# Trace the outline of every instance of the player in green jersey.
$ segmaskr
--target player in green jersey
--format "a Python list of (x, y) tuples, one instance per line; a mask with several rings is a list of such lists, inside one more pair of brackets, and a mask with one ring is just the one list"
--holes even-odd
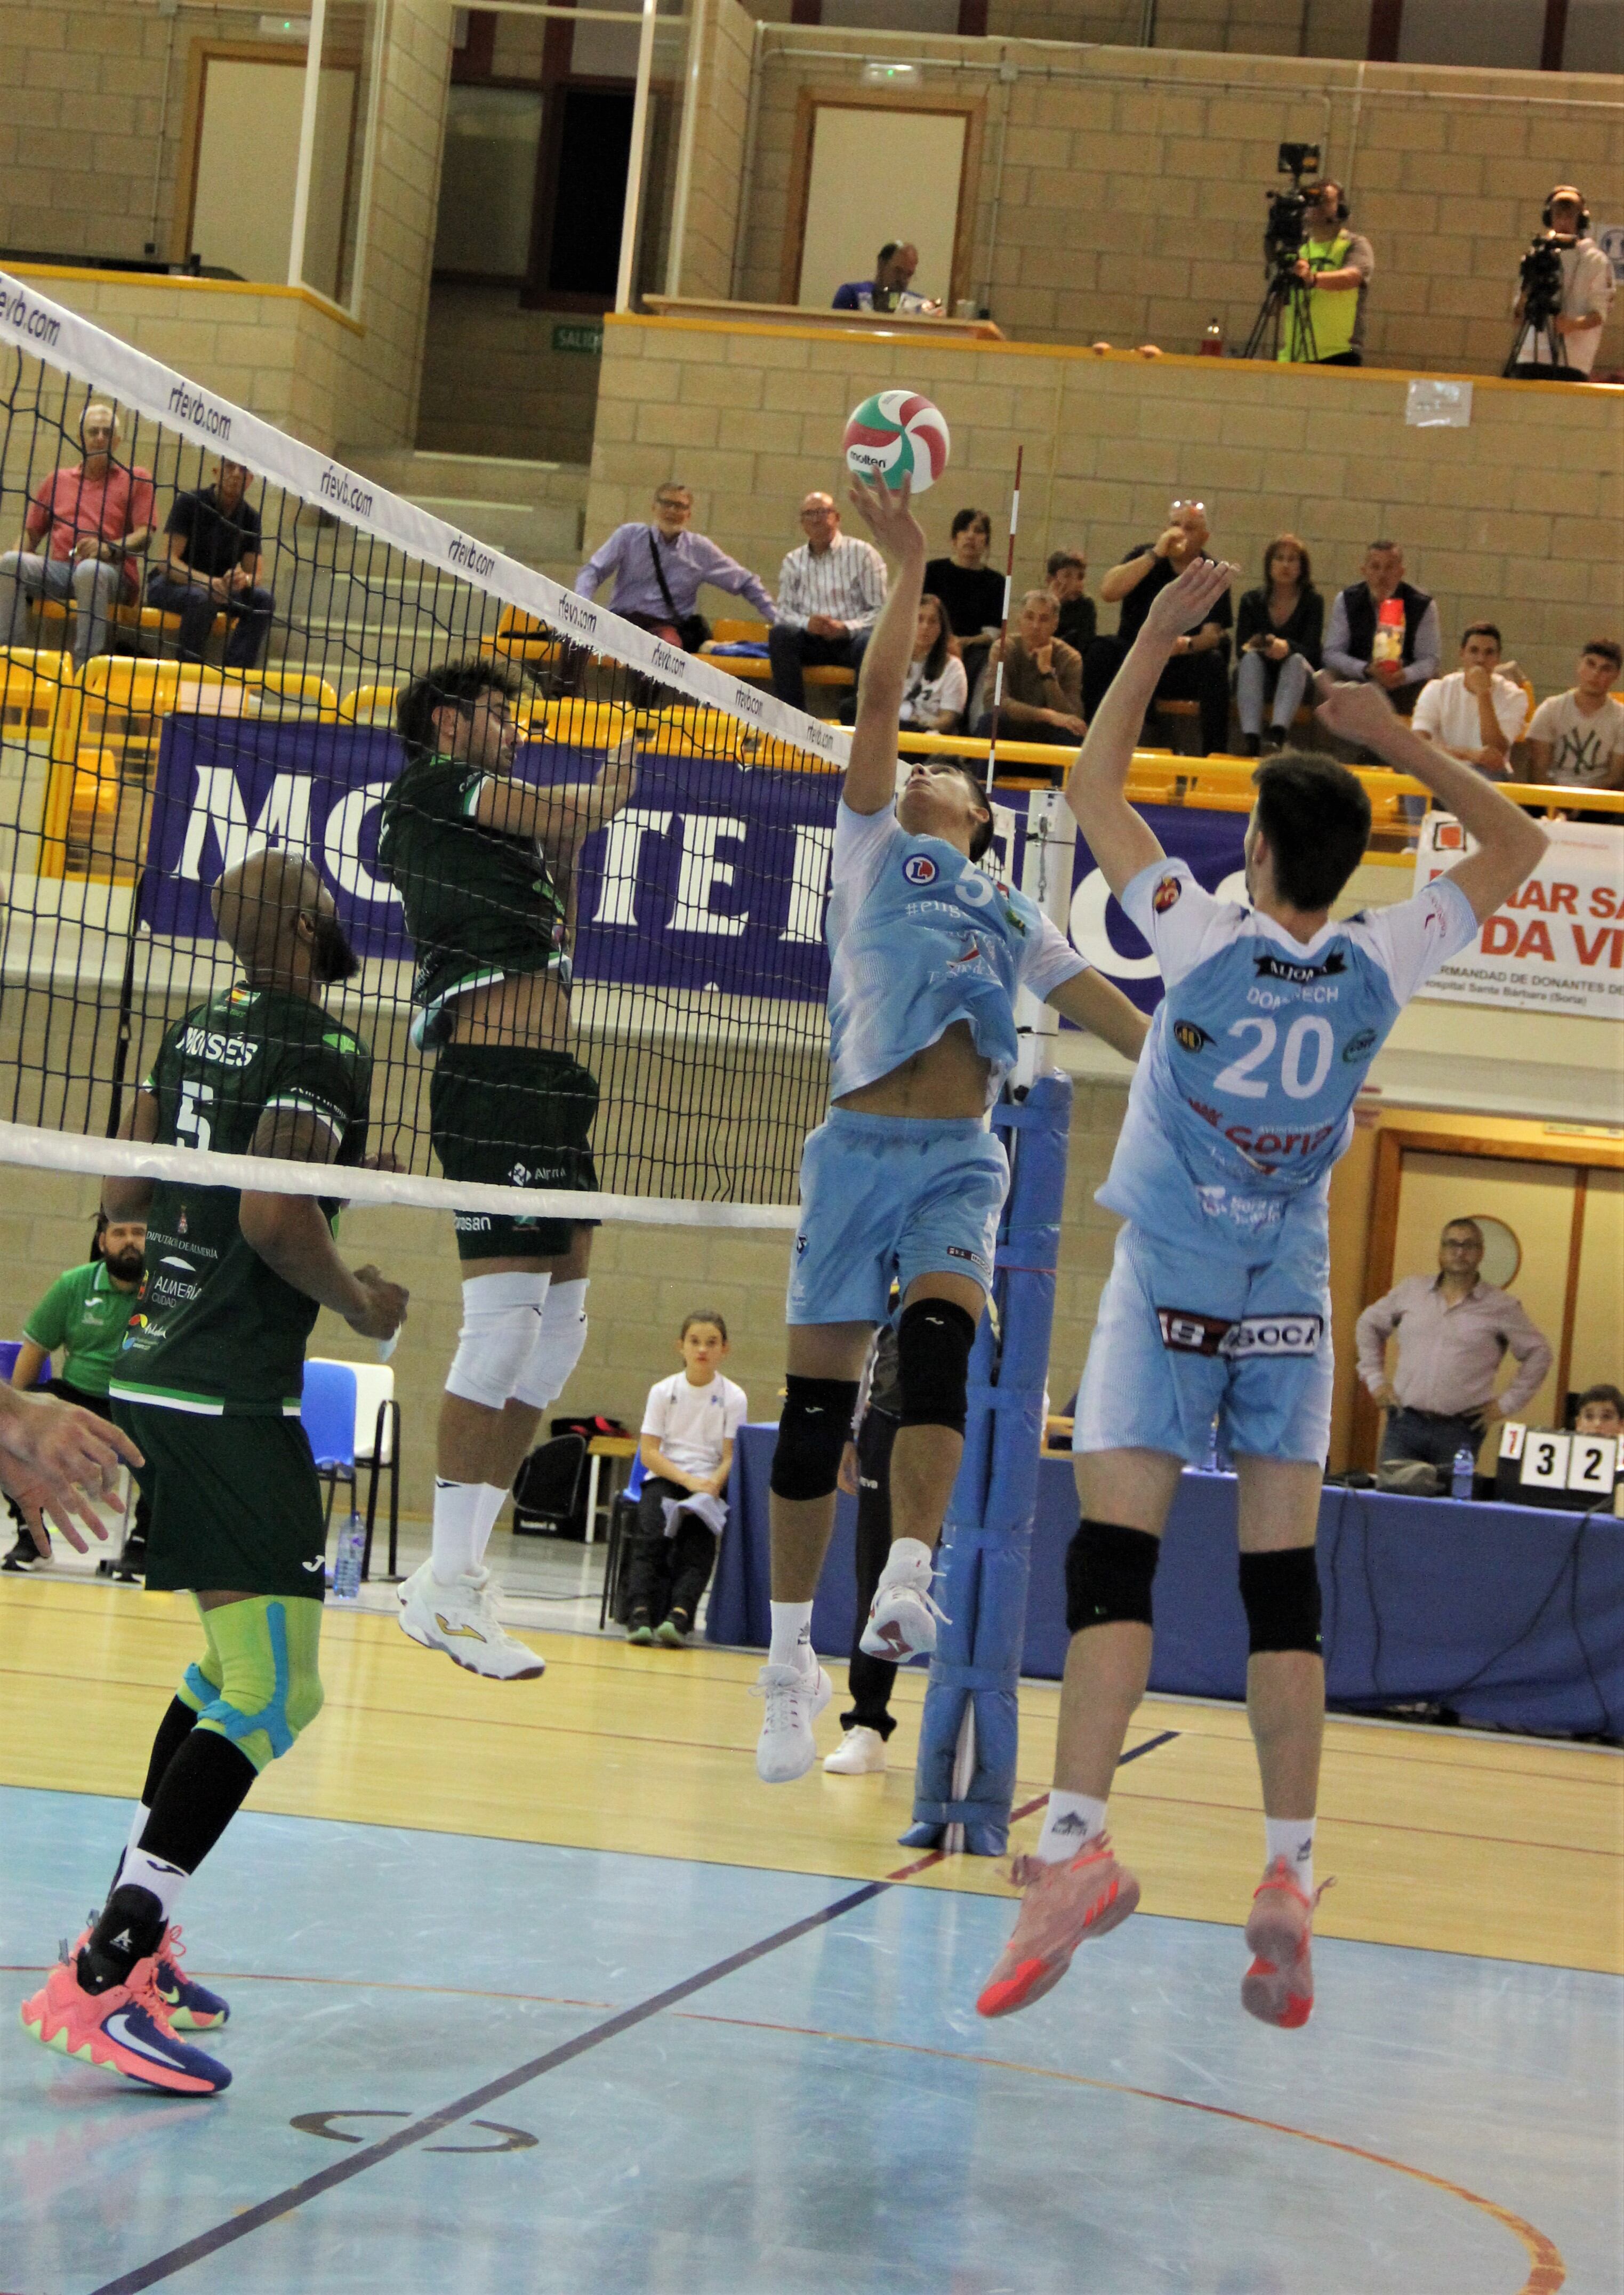
[[(207, 1643), (161, 1719), (128, 1845), (103, 1912), (22, 2011), (26, 2029), (61, 2052), (174, 2093), (216, 2094), (231, 2075), (176, 2030), (224, 2021), (225, 2005), (181, 1972), (171, 1923), (182, 1886), (219, 1838), (262, 1768), (290, 1748), (322, 1703), (317, 1662), (326, 1535), (318, 1481), (298, 1414), (305, 1346), (320, 1306), (330, 1306), (364, 1337), (391, 1338), (405, 1316), (406, 1294), (370, 1266), (351, 1271), (339, 1257), (331, 1228), (338, 1205), (327, 1198), (118, 1177), (103, 1183), (110, 1220), (147, 1219), (147, 1273), (109, 1385), (118, 1423), (137, 1445), (151, 1503), (147, 1586), (193, 1593)], [(357, 969), (327, 893), (307, 862), (265, 851), (225, 875), (214, 895), (218, 930), (241, 962), (244, 977), (172, 1025), (119, 1131), (127, 1139), (351, 1167), (364, 1156), (371, 1064), (369, 1048), (323, 1010), (322, 989)]]
[[(396, 707), (406, 765), (383, 802), (378, 859), (399, 892), (418, 955), (413, 1041), (438, 1050), (429, 1103), (433, 1144), (447, 1178), (536, 1188), (593, 1189), (597, 1183), (589, 1138), (598, 1100), (596, 1080), (570, 1053), (567, 936), (575, 858), (583, 841), (630, 800), (634, 776), (630, 743), (609, 755), (596, 783), (535, 787), (514, 777), (516, 675), (487, 657), (436, 666), (405, 689)], [(502, 1630), (485, 1548), (543, 1410), (561, 1393), (585, 1344), (590, 1222), (459, 1213), (454, 1220), (463, 1270), (461, 1328), (440, 1410), (431, 1557), (402, 1586), (402, 1625), (410, 1637), (490, 1678), (522, 1679), (542, 1672), (541, 1659)]]

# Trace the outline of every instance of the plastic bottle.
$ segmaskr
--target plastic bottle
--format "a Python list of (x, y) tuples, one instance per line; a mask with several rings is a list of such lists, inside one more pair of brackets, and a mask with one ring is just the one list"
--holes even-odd
[(1371, 656), (1372, 665), (1387, 662), (1397, 664), (1402, 661), (1405, 625), (1404, 607), (1400, 600), (1394, 598), (1380, 602)]
[(1210, 1423), (1208, 1449), (1204, 1469), (1208, 1474), (1215, 1474), (1220, 1471), (1219, 1460), (1219, 1414), (1214, 1413)]
[(1224, 355), (1224, 336), (1221, 323), (1215, 317), (1205, 329), (1199, 348), (1199, 355), (1221, 358)]
[(336, 1603), (355, 1604), (358, 1599), (365, 1544), (365, 1523), (360, 1513), (352, 1512), (339, 1531), (329, 1599)]
[(1450, 1496), (1456, 1500), (1470, 1500), (1473, 1495), (1474, 1454), (1469, 1446), (1463, 1444), (1457, 1450), (1453, 1459), (1450, 1481)]

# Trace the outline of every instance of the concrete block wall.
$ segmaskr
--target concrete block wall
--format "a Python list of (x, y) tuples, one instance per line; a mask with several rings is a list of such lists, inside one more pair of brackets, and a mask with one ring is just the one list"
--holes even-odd
[(600, 372), (598, 355), (554, 349), (554, 329), (593, 323), (581, 314), (522, 309), (517, 289), (437, 279), (431, 287), (416, 441), (423, 451), (563, 461), (583, 466), (590, 460)]
[(742, 170), (747, 128), (755, 29), (753, 16), (733, 0), (694, 0), (701, 11), (698, 122), (681, 261), (681, 291), (687, 295), (727, 299), (732, 293)]
[[(1367, 51), (1371, 0), (1160, 0), (1155, 12), (1152, 45), (1156, 49), (1363, 58)], [(994, 38), (1036, 39), (1131, 46), (1138, 43), (1145, 12), (1140, 0), (1106, 0), (1106, 4), (1090, 4), (1089, 0), (992, 0), (988, 13), (988, 34)]]

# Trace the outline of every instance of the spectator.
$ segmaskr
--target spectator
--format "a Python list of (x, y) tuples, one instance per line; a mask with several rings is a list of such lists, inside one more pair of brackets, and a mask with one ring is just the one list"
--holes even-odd
[(720, 1313), (706, 1309), (690, 1313), (683, 1320), (678, 1345), (684, 1368), (650, 1388), (641, 1433), (640, 1456), (646, 1473), (628, 1564), (628, 1640), (678, 1647), (686, 1642), (708, 1580), (727, 1511), (722, 1497), (730, 1474), (735, 1436), (748, 1408), (745, 1392), (721, 1375), (717, 1366), (729, 1352), (725, 1321)]
[(775, 620), (774, 603), (758, 577), (705, 536), (691, 531), (692, 494), (685, 485), (668, 481), (655, 491), (651, 520), (626, 522), (616, 528), (576, 575), (575, 593), (591, 600), (608, 574), (615, 576), (613, 610), (619, 617), (689, 651), (695, 651), (709, 639), (709, 625), (697, 611), (698, 592), (704, 584), (747, 598), (770, 626)]
[[(1205, 553), (1211, 533), (1204, 503), (1181, 500), (1172, 502), (1169, 525), (1154, 543), (1137, 546), (1102, 579), (1100, 594), (1105, 602), (1121, 602), (1117, 635), (1097, 638), (1087, 652), (1083, 701), (1084, 715), (1091, 718), (1142, 626), (1154, 597), (1196, 558)], [(1222, 751), (1227, 744), (1229, 702), (1228, 667), (1232, 608), (1226, 592), (1204, 623), (1179, 639), (1156, 689), (1155, 699), (1196, 699), (1200, 707), (1199, 755)]]
[(836, 1776), (883, 1772), (887, 1765), (886, 1742), (897, 1725), (889, 1709), (897, 1668), (894, 1662), (868, 1655), (861, 1644), (877, 1583), (889, 1556), (892, 1530), (890, 1498), (891, 1456), (902, 1409), (896, 1325), (891, 1320), (878, 1326), (866, 1368), (853, 1440), (846, 1444), (839, 1472), (839, 1488), (857, 1500), (855, 1547), (856, 1607), (848, 1670), (849, 1709), (838, 1718), (845, 1736), (822, 1766)]
[(1064, 547), (1050, 553), (1046, 564), (1046, 585), (1059, 608), (1057, 636), (1084, 656), (1098, 633), (1095, 602), (1084, 593), (1088, 561), (1080, 551)]
[(72, 644), (75, 668), (81, 671), (91, 656), (109, 650), (109, 633), (115, 606), (134, 601), (138, 593), (138, 558), (149, 545), (153, 511), (153, 483), (148, 470), (118, 463), (115, 452), (121, 434), (116, 413), (108, 401), (95, 400), (86, 406), (80, 424), (81, 461), (59, 469), (39, 485), (25, 514), (21, 549), (0, 556), (0, 646), (17, 642), (23, 599), (72, 600), (77, 608)]
[(1498, 627), (1486, 621), (1473, 624), (1463, 633), (1459, 669), (1429, 682), (1420, 692), (1411, 718), (1416, 733), (1494, 778), (1507, 778), (1511, 747), (1521, 737), (1528, 713), (1526, 694), (1519, 684), (1498, 671), (1502, 642)]
[(1532, 778), (1539, 782), (1611, 790), (1624, 788), (1624, 706), (1611, 698), (1610, 690), (1624, 665), (1624, 649), (1609, 638), (1587, 641), (1579, 659), (1575, 688), (1539, 703), (1528, 726), (1526, 737), (1532, 759)]
[(918, 248), (910, 242), (886, 241), (879, 249), (873, 279), (846, 282), (837, 287), (831, 304), (836, 310), (940, 314), (941, 303), (910, 291), (910, 283), (917, 270), (919, 259)]
[(1297, 305), (1290, 306), (1277, 355), (1281, 362), (1361, 366), (1367, 292), (1375, 265), (1369, 240), (1345, 228), (1348, 210), (1342, 185), (1329, 180), (1306, 187), (1305, 239), (1293, 269), (1296, 278), (1310, 290), (1306, 327), (1300, 323)]
[(786, 555), (780, 569), (778, 617), (768, 635), (773, 688), (779, 698), (800, 709), (805, 706), (804, 670), (812, 666), (845, 666), (857, 672), (886, 593), (885, 559), (870, 542), (840, 534), (840, 514), (829, 494), (813, 491), (804, 498), (798, 515), (807, 541)]
[(1005, 665), (999, 723), (1005, 737), (1024, 741), (1076, 746), (1088, 730), (1081, 710), (1082, 657), (1056, 636), (1058, 606), (1047, 590), (1031, 590), (1023, 600), (1016, 629), (1006, 643), (993, 642), (981, 682), (980, 710), (975, 728), (976, 739), (991, 738), (992, 689), (1000, 652)]
[(967, 507), (955, 513), (951, 527), (950, 555), (928, 560), (925, 571), (925, 590), (943, 600), (953, 635), (960, 641), (991, 641), (1001, 627), (1005, 601), (1005, 576), (987, 565), (992, 531), (988, 512)]
[(1236, 695), (1245, 753), (1254, 757), (1262, 753), (1264, 705), (1273, 697), (1268, 742), (1274, 750), (1285, 746), (1312, 673), (1320, 666), (1324, 600), (1312, 581), (1310, 559), (1303, 544), (1293, 534), (1277, 535), (1265, 551), (1262, 584), (1242, 596), (1237, 617)]
[(229, 625), (223, 657), (227, 667), (252, 671), (258, 664), (275, 608), (273, 592), (260, 585), (262, 528), (259, 512), (246, 500), (250, 474), (243, 464), (223, 459), (216, 462), (213, 485), (176, 494), (165, 525), (167, 553), (164, 564), (149, 569), (146, 602), (164, 612), (181, 616), (178, 652), (182, 661), (200, 662), (217, 613), (225, 613)]
[(1575, 1419), (1575, 1432), (1584, 1433), (1624, 1437), (1624, 1393), (1617, 1385), (1598, 1383), (1585, 1390), (1579, 1397)]
[(906, 680), (902, 707), (902, 724), (917, 732), (948, 733), (957, 729), (968, 703), (968, 686), (965, 665), (952, 649), (951, 634), (942, 600), (927, 592), (921, 598), (917, 621), (914, 651)]
[(1546, 327), (1525, 324), (1525, 294), (1520, 290), (1514, 300), (1514, 314), (1520, 325), (1509, 372), (1525, 379), (1587, 380), (1591, 373), (1616, 287), (1610, 257), (1590, 235), (1590, 217), (1581, 192), (1574, 186), (1558, 185), (1548, 194), (1542, 218), (1560, 258), (1563, 284), (1561, 305)]
[[(25, 1322), (23, 1338), (9, 1382), (17, 1390), (33, 1390), (57, 1348), (66, 1349), (61, 1372), (45, 1382), (46, 1391), (109, 1420), (112, 1416), (108, 1391), (112, 1369), (128, 1327), (135, 1295), (139, 1292), (144, 1274), (145, 1222), (140, 1219), (110, 1224), (104, 1214), (99, 1216), (87, 1262), (69, 1270), (53, 1284)], [(120, 1577), (134, 1577), (144, 1562), (148, 1507), (137, 1486), (134, 1519), (118, 1569)], [(7, 1500), (20, 1533), (2, 1566), (9, 1572), (27, 1572), (40, 1556), (14, 1505)]]
[[(1553, 1351), (1514, 1296), (1481, 1281), (1478, 1272), (1483, 1254), (1482, 1232), (1475, 1221), (1468, 1218), (1450, 1221), (1441, 1231), (1438, 1276), (1409, 1276), (1361, 1313), (1357, 1325), (1359, 1373), (1374, 1399), (1390, 1410), (1381, 1449), (1381, 1459), (1425, 1461), (1447, 1473), (1462, 1445), (1476, 1453), (1489, 1425), (1522, 1411), (1552, 1368)], [(1498, 1400), (1492, 1390), (1500, 1362), (1508, 1350), (1521, 1368)], [(1390, 1381), (1385, 1368), (1385, 1344), (1396, 1330), (1399, 1337), (1398, 1361)]]
[[(1367, 546), (1360, 580), (1337, 593), (1324, 648), (1325, 665), (1342, 681), (1374, 680), (1383, 685), (1398, 711), (1408, 716), (1413, 710), (1420, 688), (1440, 672), (1441, 651), (1440, 626), (1435, 600), (1407, 583), (1402, 550), (1391, 540), (1377, 540)], [(1403, 610), (1402, 641), (1398, 659), (1373, 659), (1381, 605), (1398, 599)]]

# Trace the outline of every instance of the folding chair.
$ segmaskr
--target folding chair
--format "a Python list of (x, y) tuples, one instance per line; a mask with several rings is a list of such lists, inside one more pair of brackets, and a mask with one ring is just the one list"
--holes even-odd
[(349, 1483), (353, 1511), (355, 1494), (355, 1425), (357, 1381), (353, 1366), (314, 1358), (306, 1362), (300, 1415), (319, 1476), (329, 1483), (323, 1525), (330, 1526), (339, 1481)]
[(641, 1452), (634, 1461), (625, 1488), (616, 1498), (610, 1510), (599, 1624), (600, 1631), (610, 1618), (616, 1623), (624, 1622), (621, 1615), (622, 1582), (624, 1575), (625, 1530), (628, 1520), (634, 1520), (647, 1472)]

